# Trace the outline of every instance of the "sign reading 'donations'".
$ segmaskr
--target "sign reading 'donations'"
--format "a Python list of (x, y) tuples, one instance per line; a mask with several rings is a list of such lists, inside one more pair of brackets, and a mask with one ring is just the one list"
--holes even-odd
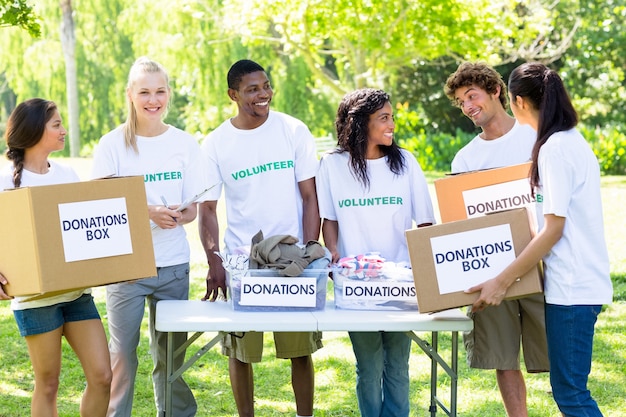
[(240, 304), (248, 306), (269, 306), (292, 307), (316, 307), (316, 302), (317, 278), (313, 277), (265, 277), (245, 276), (241, 278), (241, 293)]
[(366, 282), (347, 279), (343, 281), (343, 290), (342, 295), (345, 300), (354, 301), (366, 300), (379, 301), (415, 301), (416, 295), (415, 286), (414, 282), (396, 282), (392, 281), (382, 282)]
[(494, 277), (511, 263), (515, 258), (515, 253), (511, 229), (508, 223), (484, 228), (445, 235), (431, 238), (432, 251), (440, 294), (446, 294), (465, 290)]
[(531, 193), (528, 178), (521, 179), (467, 190), (462, 192), (466, 210), (467, 218), (470, 218), (494, 212), (516, 208), (527, 207), (532, 208), (535, 201)]
[(66, 262), (70, 262), (114, 256), (132, 254), (132, 245), (126, 201), (125, 197), (58, 204), (65, 258)]

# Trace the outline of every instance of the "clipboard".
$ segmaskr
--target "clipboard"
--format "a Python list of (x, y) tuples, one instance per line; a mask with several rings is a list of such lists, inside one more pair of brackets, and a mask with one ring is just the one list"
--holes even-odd
[(183, 202), (176, 210), (177, 212), (181, 212), (187, 208), (192, 204), (196, 202), (205, 194), (219, 184), (221, 183), (219, 182), (205, 189), (199, 193), (188, 199)]
[[(218, 182), (200, 192), (192, 197), (191, 197), (183, 202), (179, 207), (177, 207), (175, 211), (180, 212), (181, 212), (187, 208), (192, 204), (196, 202), (205, 194), (216, 186), (222, 182)], [(151, 228), (153, 230), (159, 227), (157, 224), (153, 224)]]

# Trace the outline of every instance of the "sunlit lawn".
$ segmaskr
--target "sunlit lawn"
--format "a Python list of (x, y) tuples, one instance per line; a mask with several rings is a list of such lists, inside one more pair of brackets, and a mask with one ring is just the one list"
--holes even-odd
[[(626, 205), (626, 177), (612, 177), (603, 179), (603, 192), (606, 228), (616, 300), (599, 318), (595, 343), (593, 370), (590, 379), (590, 388), (606, 416), (616, 417), (623, 416), (626, 402), (626, 244), (623, 237), (626, 233), (623, 216)], [(330, 416), (359, 416), (354, 393), (355, 378), (354, 360), (349, 340), (344, 332), (324, 333), (325, 347), (314, 355), (316, 373), (315, 415), (319, 417)], [(24, 341), (19, 335), (8, 303), (0, 303), (0, 417), (28, 416), (31, 392), (33, 388), (32, 373)], [(219, 348), (213, 348), (184, 374), (194, 391), (199, 405), (198, 416), (228, 417), (237, 415), (229, 384), (227, 361), (219, 352)], [(266, 337), (265, 360), (254, 367), (257, 416), (295, 416), (288, 361), (275, 360), (271, 338)], [(505, 416), (493, 372), (468, 369), (464, 360), (465, 349), (460, 345), (459, 416)], [(84, 384), (81, 368), (73, 352), (64, 343), (62, 376), (59, 398), (59, 416), (77, 416), (80, 397)], [(429, 401), (430, 361), (414, 343), (411, 361), (411, 416), (429, 416)], [(151, 362), (147, 349), (147, 327), (144, 320), (144, 330), (139, 351), (140, 367), (135, 390), (135, 417), (151, 416), (155, 415), (150, 377)], [(544, 374), (526, 374), (530, 417), (559, 416), (558, 411), (551, 398), (548, 377)], [(187, 227), (192, 247), (192, 282), (191, 299), (198, 299), (204, 294), (205, 258), (193, 223)], [(106, 313), (103, 288), (95, 288), (94, 293), (106, 327)], [(450, 358), (450, 334), (441, 334), (440, 344), (444, 357)], [(444, 400), (449, 392), (446, 374), (440, 374), (441, 384), (439, 394)], [(203, 335), (200, 341), (206, 342), (211, 335)], [(429, 334), (424, 333), (419, 335), (429, 341)]]

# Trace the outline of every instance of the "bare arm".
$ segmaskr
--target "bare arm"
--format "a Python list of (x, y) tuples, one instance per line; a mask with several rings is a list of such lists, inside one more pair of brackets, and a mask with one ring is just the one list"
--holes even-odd
[(227, 295), (226, 289), (225, 272), (220, 257), (215, 253), (219, 251), (219, 226), (217, 214), (217, 201), (207, 201), (199, 204), (198, 216), (199, 220), (199, 234), (207, 259), (209, 266), (206, 280), (207, 290), (205, 296), (201, 299), (204, 301), (208, 300), (215, 301), (218, 297), (220, 288), (224, 297)]
[(566, 218), (558, 216), (552, 214), (544, 215), (544, 227), (530, 242), (515, 260), (496, 277), (478, 285), (468, 289), (466, 292), (470, 293), (480, 291), (480, 296), (472, 306), (472, 311), (479, 311), (490, 305), (499, 305), (503, 299), (508, 288), (514, 283), (516, 279), (522, 276), (539, 262), (561, 238)]
[(332, 262), (335, 263), (340, 259), (340, 255), (337, 248), (338, 236), (338, 222), (332, 220), (324, 219), (322, 225), (322, 233), (325, 245), (330, 252), (332, 256)]
[(298, 185), (303, 201), (303, 216), (302, 220), (303, 224), (303, 243), (313, 240), (319, 240), (321, 222), (319, 212), (315, 182), (315, 178), (311, 178), (300, 182), (299, 181)]

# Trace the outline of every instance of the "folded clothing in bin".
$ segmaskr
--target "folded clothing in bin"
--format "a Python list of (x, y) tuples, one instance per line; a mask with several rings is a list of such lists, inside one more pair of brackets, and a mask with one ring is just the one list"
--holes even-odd
[(304, 245), (298, 245), (299, 239), (290, 235), (275, 235), (267, 238), (263, 238), (263, 234), (260, 230), (252, 239), (252, 243), (249, 263), (250, 269), (262, 269), (269, 268), (278, 270), (280, 275), (293, 277), (298, 276), (313, 262), (325, 256), (326, 252), (320, 243), (316, 241), (311, 241)]
[(304, 246), (297, 245), (297, 238), (286, 235), (274, 236), (264, 239), (261, 231), (253, 239), (249, 257), (245, 255), (221, 255), (226, 273), (229, 294), (228, 298), (234, 310), (259, 311), (307, 311), (324, 309), (326, 300), (326, 286), (329, 273), (328, 266), (330, 262), (329, 255), (318, 242), (310, 242)]
[(413, 276), (409, 263), (396, 263), (387, 261), (374, 251), (366, 254), (341, 258), (336, 264), (332, 265), (335, 305), (338, 309), (371, 310), (417, 310), (417, 300)]

